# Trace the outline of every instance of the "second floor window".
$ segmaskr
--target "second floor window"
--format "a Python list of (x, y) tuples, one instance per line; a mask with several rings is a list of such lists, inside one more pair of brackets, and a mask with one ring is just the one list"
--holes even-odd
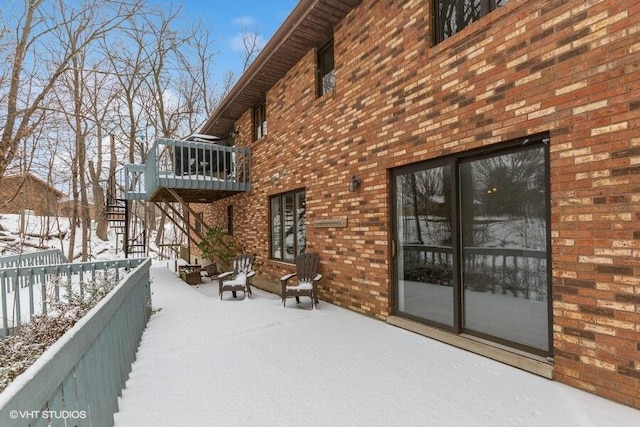
[(266, 106), (266, 101), (263, 101), (261, 104), (255, 107), (253, 113), (254, 135), (254, 140), (259, 139), (267, 135), (267, 129)]
[(335, 85), (334, 49), (333, 40), (331, 40), (318, 50), (318, 57), (317, 61), (318, 69), (318, 96), (321, 96), (334, 89)]
[(497, 8), (505, 4), (510, 0), (437, 0), (434, 2), (435, 30), (435, 41), (438, 43), (453, 35), (464, 28)]

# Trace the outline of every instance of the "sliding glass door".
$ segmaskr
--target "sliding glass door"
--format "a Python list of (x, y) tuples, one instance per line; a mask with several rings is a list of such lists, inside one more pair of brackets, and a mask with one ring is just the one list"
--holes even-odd
[(505, 146), (500, 151), (480, 152), (408, 166), (392, 172), (394, 192), (394, 240), (396, 248), (394, 260), (395, 312), (455, 332), (463, 332), (544, 355), (550, 352), (549, 248), (548, 155), (544, 137)]
[(453, 264), (450, 180), (451, 173), (450, 166), (437, 166), (408, 172), (398, 175), (395, 181), (397, 246), (397, 296), (398, 310), (409, 315), (453, 327), (454, 321), (453, 303), (454, 299), (453, 284)]

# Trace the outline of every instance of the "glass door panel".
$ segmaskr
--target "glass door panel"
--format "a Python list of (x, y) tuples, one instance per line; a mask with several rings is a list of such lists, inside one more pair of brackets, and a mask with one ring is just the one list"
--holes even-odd
[(450, 191), (450, 166), (445, 166), (405, 173), (395, 177), (395, 224), (397, 248), (395, 261), (396, 281), (396, 309), (402, 313), (448, 326), (454, 326), (454, 301), (451, 196)]
[(463, 327), (472, 331), (545, 351), (549, 350), (548, 310), (547, 219), (547, 208), (545, 154), (544, 148), (538, 147), (464, 162), (459, 165), (459, 181), (461, 208), (462, 277), (463, 295)]

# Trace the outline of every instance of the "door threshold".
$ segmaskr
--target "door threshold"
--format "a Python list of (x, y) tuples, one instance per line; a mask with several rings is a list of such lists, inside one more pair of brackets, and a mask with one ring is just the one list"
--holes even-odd
[(552, 361), (540, 356), (535, 355), (465, 334), (458, 335), (408, 319), (397, 316), (388, 316), (387, 323), (436, 340), (486, 357), (548, 379), (553, 379), (554, 370), (554, 366)]

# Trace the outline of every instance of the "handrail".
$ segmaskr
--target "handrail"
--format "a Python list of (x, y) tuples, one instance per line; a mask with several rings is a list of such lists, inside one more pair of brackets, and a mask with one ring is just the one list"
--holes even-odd
[(200, 189), (211, 189), (233, 191), (246, 191), (250, 188), (251, 178), (251, 149), (242, 147), (192, 141), (177, 140), (160, 138), (156, 140), (148, 153), (146, 164), (125, 164), (126, 198), (134, 200), (146, 200), (147, 196), (152, 194), (160, 187)]
[(0, 268), (7, 268), (23, 266), (44, 265), (69, 262), (60, 249), (52, 249), (50, 250), (46, 250), (9, 256), (0, 257)]
[[(79, 293), (83, 293), (83, 281), (86, 275), (90, 274), (92, 278), (96, 278), (96, 273), (102, 271), (113, 271), (116, 281), (123, 275), (121, 270), (131, 270), (146, 260), (142, 258), (135, 258), (131, 259), (99, 261), (32, 266), (24, 266), (0, 269), (0, 312), (2, 331), (0, 336), (9, 334), (12, 328), (18, 327), (36, 314), (47, 314), (47, 284), (55, 278), (59, 279), (54, 285), (54, 300), (60, 300), (60, 288), (64, 287), (64, 283), (71, 283), (71, 276), (78, 275)], [(23, 309), (28, 305), (28, 315), (24, 314), (25, 319), (23, 321)], [(15, 320), (9, 325), (10, 318)], [(9, 294), (13, 292), (13, 298)]]

